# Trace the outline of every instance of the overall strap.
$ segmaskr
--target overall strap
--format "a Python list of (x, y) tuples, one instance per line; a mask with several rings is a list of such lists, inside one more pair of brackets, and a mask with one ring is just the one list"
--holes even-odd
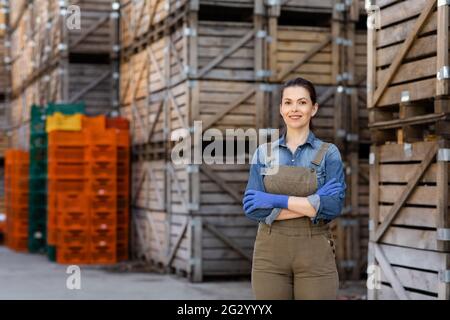
[(330, 145), (330, 143), (323, 142), (320, 148), (315, 157), (315, 159), (310, 162), (313, 163), (313, 164), (319, 166), (327, 151)]

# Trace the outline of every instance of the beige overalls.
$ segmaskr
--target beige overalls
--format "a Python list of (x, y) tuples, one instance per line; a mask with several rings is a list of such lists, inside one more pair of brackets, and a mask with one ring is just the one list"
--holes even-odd
[[(335, 259), (334, 243), (328, 225), (321, 221), (315, 226), (309, 217), (304, 217), (288, 220), (275, 220), (271, 226), (260, 222), (255, 243), (252, 268), (252, 287), (256, 299), (336, 299), (339, 282)], [(317, 189), (317, 177), (315, 168), (287, 166), (280, 166), (276, 174), (264, 176), (264, 184), (266, 192), (270, 193), (304, 197), (315, 193)], [(318, 166), (326, 153), (329, 144), (323, 143), (312, 163)]]

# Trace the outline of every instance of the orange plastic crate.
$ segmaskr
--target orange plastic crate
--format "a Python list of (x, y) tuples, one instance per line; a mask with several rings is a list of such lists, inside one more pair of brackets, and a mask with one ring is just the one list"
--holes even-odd
[(101, 246), (103, 245), (93, 245), (91, 251), (91, 260), (93, 264), (113, 264), (117, 263), (117, 253), (115, 245), (111, 246), (107, 245)]
[(90, 179), (90, 183), (89, 190), (92, 194), (93, 195), (116, 195), (117, 193), (117, 183), (116, 179), (100, 178), (99, 178), (94, 177)]
[(92, 131), (102, 131), (106, 130), (106, 125), (107, 121), (105, 116), (104, 115), (100, 115), (98, 116), (83, 116), (82, 121), (82, 125), (83, 131), (87, 132)]
[(24, 203), (22, 204), (11, 204), (9, 205), (11, 218), (22, 220), (28, 220), (29, 215), (28, 204), (29, 203)]
[(129, 258), (129, 244), (126, 240), (126, 242), (118, 242), (117, 245), (117, 260), (120, 261), (127, 261)]
[(114, 128), (122, 130), (129, 130), (129, 122), (127, 119), (120, 117), (109, 117), (107, 118), (106, 119), (106, 128)]
[(48, 159), (49, 163), (54, 161), (65, 162), (71, 162), (82, 161), (86, 160), (87, 148), (86, 146), (48, 146)]
[(116, 177), (117, 173), (117, 163), (114, 161), (92, 161), (89, 168), (90, 175), (94, 177), (100, 177), (112, 179)]
[(67, 178), (73, 178), (88, 177), (88, 162), (77, 162), (73, 163), (69, 162), (62, 162), (57, 160), (48, 163), (48, 175), (50, 179)]
[(61, 247), (57, 246), (56, 253), (56, 261), (61, 264), (90, 264), (91, 262), (90, 248), (88, 244), (84, 246), (73, 246)]
[(60, 192), (56, 194), (56, 204), (58, 211), (67, 211), (67, 210), (79, 212), (87, 212), (89, 205), (88, 207), (89, 198), (86, 194), (82, 193), (68, 193)]
[(129, 226), (128, 224), (126, 225), (118, 225), (117, 228), (117, 239), (123, 240), (127, 240), (129, 237)]
[(7, 231), (8, 235), (10, 235), (14, 237), (24, 237), (28, 236), (28, 221), (21, 220), (17, 220), (15, 219), (13, 223), (9, 225)]
[(62, 210), (58, 212), (57, 221), (57, 225), (58, 229), (70, 230), (73, 229), (88, 228), (90, 219), (89, 218), (89, 211), (76, 211), (70, 210), (66, 211)]
[(59, 130), (48, 133), (48, 147), (82, 147), (86, 146), (88, 137), (86, 132), (82, 131), (60, 131)]
[(92, 242), (92, 243), (96, 243), (101, 241), (112, 242), (116, 241), (117, 234), (116, 230), (116, 226), (109, 226), (105, 224), (103, 224), (103, 225), (97, 228), (90, 227), (90, 234)]
[(95, 195), (90, 197), (90, 206), (91, 210), (106, 210), (115, 211), (117, 207), (117, 197), (114, 195)]
[(129, 222), (129, 209), (122, 209), (117, 211), (117, 224), (120, 225), (128, 224)]
[(13, 205), (15, 205), (19, 206), (24, 204), (28, 204), (29, 195), (28, 191), (24, 192), (19, 190), (12, 190), (8, 195), (8, 201)]
[(57, 243), (58, 248), (61, 248), (73, 246), (87, 246), (90, 241), (89, 230), (86, 228), (82, 228), (80, 229), (58, 229), (57, 236), (57, 240), (56, 245)]
[(72, 179), (67, 178), (63, 179), (48, 179), (48, 192), (51, 193), (65, 192), (70, 193), (85, 193), (88, 187), (88, 179), (84, 178)]
[(8, 234), (6, 238), (6, 242), (5, 243), (9, 248), (19, 252), (28, 252), (28, 237), (14, 237)]
[(87, 155), (87, 159), (90, 161), (107, 161), (116, 162), (117, 160), (117, 149), (115, 145), (94, 145), (89, 148), (89, 151)]
[(105, 226), (109, 229), (110, 228), (115, 228), (117, 225), (117, 215), (115, 211), (95, 211), (91, 210), (90, 215), (91, 220), (91, 224), (94, 229), (97, 229), (106, 228), (102, 226)]

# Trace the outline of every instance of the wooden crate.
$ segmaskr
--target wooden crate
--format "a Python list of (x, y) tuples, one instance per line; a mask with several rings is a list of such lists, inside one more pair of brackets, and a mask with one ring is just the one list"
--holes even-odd
[(268, 45), (268, 61), (272, 82), (283, 82), (289, 79), (301, 76), (308, 79), (318, 85), (331, 85), (335, 83), (332, 74), (332, 45), (331, 28), (300, 26), (290, 26), (276, 25), (276, 22), (269, 25), (269, 33), (272, 38)]
[(375, 1), (374, 4), (380, 6), (381, 28), (369, 30), (368, 43), (368, 106), (370, 110), (370, 125), (374, 132), (373, 140), (378, 143), (386, 141), (394, 141), (400, 143), (407, 140), (405, 136), (409, 136), (411, 141), (424, 139), (426, 129), (434, 130), (429, 124), (437, 124), (437, 132), (431, 132), (448, 136), (448, 122), (444, 121), (450, 110), (447, 101), (441, 102), (450, 94), (449, 79), (449, 40), (448, 36), (449, 22), (449, 5), (437, 6), (438, 1), (430, 0), (419, 0), (417, 1)]
[(449, 236), (448, 195), (449, 191), (449, 144), (443, 140), (420, 142), (409, 144), (391, 144), (380, 146), (373, 146), (371, 152), (370, 177), (370, 228), (369, 265), (379, 266), (381, 283), (380, 289), (367, 291), (370, 299), (441, 299), (446, 300), (450, 299), (449, 272), (450, 257)]
[(259, 84), (241, 82), (211, 81), (185, 81), (169, 89), (153, 94), (146, 98), (136, 100), (130, 104), (122, 106), (121, 111), (122, 115), (128, 119), (132, 125), (133, 144), (137, 145), (151, 143), (159, 143), (170, 140), (170, 134), (180, 129), (192, 127), (195, 121), (203, 121), (202, 126), (203, 131), (213, 127), (222, 131), (226, 129), (237, 129), (262, 128), (264, 121), (264, 116), (267, 112), (268, 94), (266, 86)]
[[(19, 19), (14, 25), (10, 25), (11, 34), (12, 70), (12, 89), (14, 97), (31, 83), (54, 66), (59, 61), (69, 59), (73, 60), (77, 57), (82, 56), (84, 60), (89, 62), (101, 60), (101, 63), (115, 59), (119, 49), (118, 44), (118, 34), (116, 29), (118, 24), (118, 12), (114, 11), (112, 7), (113, 0), (80, 1), (76, 2), (80, 8), (82, 16), (80, 20), (81, 24), (79, 29), (66, 26), (71, 21), (60, 13), (66, 8), (59, 7), (57, 1), (50, 1), (38, 0), (26, 7), (21, 13)], [(11, 15), (20, 8), (11, 7)], [(101, 57), (94, 60), (95, 55)]]
[[(251, 268), (251, 256), (257, 229), (255, 223), (248, 220), (242, 212), (241, 197), (247, 183), (249, 165), (218, 165), (202, 165), (198, 168), (199, 172), (197, 184), (193, 182), (194, 174), (185, 166), (178, 166), (162, 160), (134, 162), (133, 171), (134, 193), (133, 210), (135, 218), (135, 256), (165, 268), (172, 268), (178, 271), (183, 271), (193, 281), (201, 281), (203, 277), (212, 276), (249, 275)], [(192, 201), (191, 194), (199, 193), (197, 210), (192, 213)]]
[[(139, 86), (145, 86), (140, 81), (149, 81), (150, 91), (156, 91), (187, 78), (218, 80), (253, 81), (263, 78), (262, 45), (263, 38), (258, 37), (255, 28), (255, 24), (250, 22), (192, 21), (180, 21), (177, 27), (168, 35), (156, 36), (148, 42), (144, 42), (141, 48), (137, 48), (135, 52), (125, 50), (122, 65), (122, 74), (126, 74), (121, 84), (124, 99), (126, 95), (130, 95), (130, 78), (127, 74), (131, 72), (131, 79)], [(195, 35), (190, 33), (191, 31), (195, 29)], [(132, 72), (137, 68), (141, 72)]]
[(135, 1), (125, 0), (120, 0), (121, 7), (120, 11), (121, 17), (121, 32), (120, 37), (122, 47), (127, 48), (133, 46), (133, 43), (149, 33), (155, 26), (163, 24), (169, 15), (182, 10), (188, 1), (189, 0), (158, 0), (154, 1), (146, 0), (139, 0)]

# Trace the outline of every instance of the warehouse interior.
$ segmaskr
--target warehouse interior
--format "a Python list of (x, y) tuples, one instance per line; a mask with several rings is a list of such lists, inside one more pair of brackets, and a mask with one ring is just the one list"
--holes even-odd
[[(94, 278), (113, 273), (112, 283), (105, 282), (105, 291), (119, 283), (125, 292), (135, 290), (135, 298), (190, 299), (252, 299), (250, 277), (257, 225), (243, 214), (242, 200), (249, 176), (251, 153), (247, 151), (245, 164), (177, 164), (170, 158), (176, 143), (173, 137), (185, 131), (192, 135), (195, 121), (202, 121), (202, 133), (211, 128), (223, 132), (229, 129), (280, 129), (284, 124), (279, 112), (280, 90), (285, 81), (298, 77), (308, 78), (317, 87), (319, 110), (313, 121), (314, 135), (337, 146), (342, 155), (347, 187), (345, 204), (339, 217), (330, 223), (336, 247), (335, 258), (341, 284), (340, 299), (398, 300), (450, 300), (450, 218), (449, 214), (450, 106), (450, 2), (437, 0), (62, 0), (0, 0), (0, 279), (17, 265), (36, 264), (52, 284), (58, 282), (51, 276), (71, 265), (86, 266), (93, 287), (85, 298), (100, 299), (101, 285)], [(21, 284), (9, 282), (9, 295), (0, 288), (0, 298), (32, 298), (40, 289), (28, 287), (24, 277)], [(69, 294), (57, 290), (50, 298), (71, 298)], [(137, 287), (126, 280), (137, 282), (145, 275), (150, 278)], [(160, 286), (168, 286), (163, 295), (157, 295)]]

